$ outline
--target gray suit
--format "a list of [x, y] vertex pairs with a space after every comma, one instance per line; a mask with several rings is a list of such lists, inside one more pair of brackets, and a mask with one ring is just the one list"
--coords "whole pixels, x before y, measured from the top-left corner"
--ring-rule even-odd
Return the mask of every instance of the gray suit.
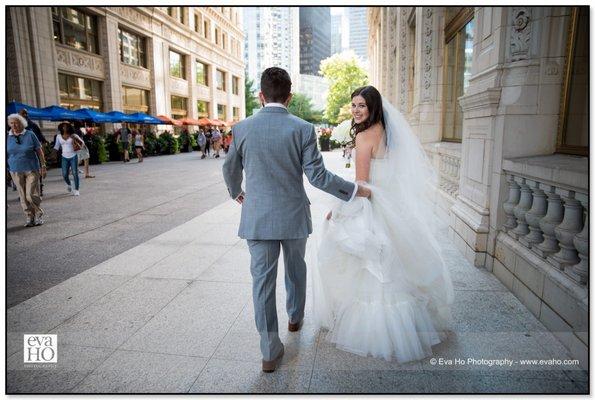
[[281, 348], [278, 332], [275, 295], [278, 256], [282, 245], [285, 262], [285, 281], [287, 293], [287, 311], [291, 323], [298, 323], [303, 319], [306, 287], [306, 265], [304, 259], [307, 236], [312, 232], [310, 204], [303, 185], [303, 173], [313, 186], [346, 201], [350, 199], [356, 186], [326, 170], [317, 146], [315, 131], [313, 125], [291, 114], [283, 107], [265, 107], [256, 114], [233, 126], [233, 139], [223, 167], [223, 174], [230, 196], [235, 199], [242, 193], [243, 171], [246, 177], [245, 193], [238, 236], [247, 239], [251, 255], [251, 271], [253, 278], [253, 295], [256, 324], [261, 337], [261, 349], [264, 361], [276, 358]]

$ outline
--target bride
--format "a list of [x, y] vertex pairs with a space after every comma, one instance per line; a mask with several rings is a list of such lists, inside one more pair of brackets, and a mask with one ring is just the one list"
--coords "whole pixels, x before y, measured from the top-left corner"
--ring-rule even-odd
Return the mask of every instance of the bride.
[[432, 230], [434, 219], [429, 192], [434, 173], [418, 140], [401, 114], [388, 103], [373, 86], [365, 86], [354, 91], [351, 97], [352, 133], [355, 137], [355, 149], [356, 183], [368, 186], [372, 192], [371, 199], [357, 198], [348, 203], [337, 201], [327, 216], [321, 235], [316, 265], [313, 272], [313, 297], [314, 317], [317, 325], [330, 330], [325, 337], [340, 349], [364, 356], [369, 355], [403, 363], [424, 358], [432, 354], [431, 346], [442, 342], [450, 322], [450, 306], [453, 300], [452, 283]]

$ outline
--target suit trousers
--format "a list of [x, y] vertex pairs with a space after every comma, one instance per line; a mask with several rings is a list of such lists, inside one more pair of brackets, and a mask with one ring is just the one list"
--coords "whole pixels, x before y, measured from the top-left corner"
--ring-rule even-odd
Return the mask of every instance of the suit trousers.
[[273, 240], [247, 240], [251, 257], [251, 272], [253, 280], [253, 297], [256, 327], [260, 335], [260, 344], [263, 360], [268, 361], [275, 359], [281, 351], [281, 343], [278, 332], [278, 325], [276, 305], [276, 283], [278, 260], [281, 246], [283, 250], [285, 271], [286, 307], [290, 323], [299, 323], [304, 317], [304, 312], [306, 296], [306, 271], [305, 254], [307, 238], [301, 239]]

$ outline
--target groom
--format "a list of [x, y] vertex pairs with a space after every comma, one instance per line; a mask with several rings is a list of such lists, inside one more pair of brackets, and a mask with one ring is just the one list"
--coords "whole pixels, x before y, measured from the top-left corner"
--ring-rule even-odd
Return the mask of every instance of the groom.
[[[251, 257], [251, 272], [253, 279], [253, 298], [256, 324], [260, 337], [260, 346], [263, 357], [262, 368], [264, 372], [274, 372], [285, 350], [279, 338], [275, 294], [278, 258], [282, 246], [285, 263], [285, 281], [287, 296], [286, 306], [289, 318], [288, 331], [297, 332], [303, 323], [306, 291], [306, 264], [304, 260], [307, 237], [312, 231], [310, 204], [303, 185], [303, 173], [312, 185], [345, 201], [349, 201], [356, 195], [366, 197], [370, 195], [369, 189], [344, 180], [325, 169], [322, 157], [317, 148], [317, 139], [313, 125], [289, 113], [287, 107], [291, 99], [291, 81], [287, 72], [281, 68], [271, 67], [262, 72], [260, 99], [263, 108], [256, 114], [233, 126], [233, 139], [223, 167], [223, 174], [230, 196], [242, 205], [241, 219], [238, 236], [247, 240]], [[246, 192], [242, 191], [243, 170], [246, 176]]]

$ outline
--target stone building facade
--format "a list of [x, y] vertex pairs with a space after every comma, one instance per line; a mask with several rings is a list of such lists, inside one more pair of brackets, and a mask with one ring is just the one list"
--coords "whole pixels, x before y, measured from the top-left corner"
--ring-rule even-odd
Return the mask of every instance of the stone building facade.
[[[72, 109], [88, 107], [104, 111], [118, 110], [128, 112], [142, 111], [154, 115], [162, 114], [176, 118], [186, 117], [199, 118], [203, 116], [227, 121], [245, 118], [243, 41], [241, 9], [232, 7], [7, 7], [7, 54], [12, 54], [6, 67], [9, 78], [7, 88], [8, 101], [17, 101], [39, 107], [59, 104]], [[40, 125], [49, 134], [55, 124], [45, 122]]]
[[588, 134], [589, 7], [371, 7], [368, 11], [370, 72], [372, 82], [406, 117], [423, 144], [439, 175], [436, 199], [437, 209], [448, 223], [450, 237], [473, 264], [488, 269], [511, 290], [561, 341], [582, 364], [587, 366], [588, 342]]

